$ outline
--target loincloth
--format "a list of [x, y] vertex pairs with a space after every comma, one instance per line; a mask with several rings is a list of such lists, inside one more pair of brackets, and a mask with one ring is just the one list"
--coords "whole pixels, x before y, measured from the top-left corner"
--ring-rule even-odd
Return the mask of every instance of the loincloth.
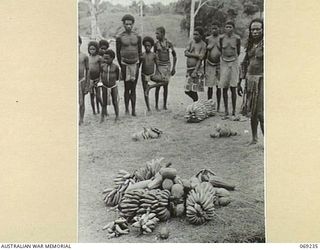
[[220, 64], [218, 63], [215, 64], [210, 62], [209, 60], [206, 60], [206, 69], [205, 82], [205, 86], [208, 87], [218, 86], [220, 77]]
[[246, 85], [246, 98], [244, 106], [244, 111], [246, 111], [248, 116], [258, 115], [262, 115], [263, 117], [264, 107], [264, 84], [263, 77], [258, 75], [247, 75], [246, 80], [247, 80]]
[[237, 87], [238, 81], [239, 81], [240, 67], [238, 61], [238, 59], [233, 60], [235, 61], [228, 62], [221, 59], [220, 64], [220, 76], [219, 87], [224, 88], [233, 87]]
[[130, 64], [122, 63], [123, 65], [121, 69], [122, 71], [122, 77], [124, 81], [136, 81], [138, 76], [139, 66], [138, 68], [138, 63]]
[[94, 89], [96, 88], [98, 83], [100, 80], [100, 78], [96, 78], [98, 79], [90, 80], [89, 91], [91, 94], [94, 93]]
[[186, 78], [187, 78], [187, 82], [185, 85], [185, 89], [186, 91], [203, 92], [204, 90], [204, 80], [205, 76], [202, 68], [199, 70], [198, 71], [195, 77], [191, 77], [192, 72], [193, 74], [194, 68], [188, 68]]

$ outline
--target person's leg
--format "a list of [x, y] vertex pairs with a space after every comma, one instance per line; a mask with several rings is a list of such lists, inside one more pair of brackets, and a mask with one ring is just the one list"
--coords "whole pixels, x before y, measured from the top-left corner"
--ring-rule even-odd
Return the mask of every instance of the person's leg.
[[158, 110], [159, 110], [158, 104], [159, 100], [159, 97], [160, 87], [156, 87], [155, 94], [155, 109]]
[[252, 136], [252, 140], [250, 144], [256, 144], [258, 139], [257, 135], [258, 119], [257, 115], [255, 112], [253, 115], [252, 113], [251, 120], [251, 124]]
[[167, 84], [163, 85], [163, 109], [166, 110], [167, 110], [167, 103], [168, 91], [168, 87], [169, 81]]
[[79, 103], [79, 113], [80, 117], [79, 121], [79, 125], [83, 124], [85, 109], [85, 96], [81, 91], [81, 95], [78, 97], [80, 98]]
[[144, 97], [146, 105], [148, 111], [151, 111], [149, 103], [149, 96], [148, 87], [148, 83], [143, 76], [141, 78], [143, 90], [144, 92]]
[[115, 87], [111, 90], [112, 100], [112, 102], [113, 104], [116, 117], [115, 116], [115, 121], [119, 120], [119, 112], [118, 97], [118, 89], [119, 88]]
[[101, 99], [102, 104], [102, 108], [101, 115], [100, 123], [102, 123], [104, 120], [104, 116], [106, 116], [107, 102], [108, 95], [107, 94], [107, 90], [104, 86], [102, 89], [101, 87], [102, 97], [102, 101]]
[[212, 99], [213, 93], [213, 88], [212, 87], [208, 87], [207, 96], [209, 101], [209, 99]]
[[96, 114], [95, 109], [95, 105], [94, 96], [95, 98], [94, 92], [94, 88], [92, 88], [92, 91], [90, 93], [90, 97], [92, 110], [94, 115]]
[[235, 115], [236, 105], [237, 95], [237, 91], [236, 87], [230, 87], [231, 91], [232, 107], [232, 113], [233, 117]]
[[262, 114], [263, 115], [259, 115], [260, 128], [261, 128], [263, 136], [264, 134], [264, 115]]
[[221, 88], [218, 88], [218, 86], [216, 87], [216, 91], [217, 105], [217, 111], [220, 112], [220, 108], [221, 94]]
[[136, 107], [136, 87], [137, 81], [133, 81], [132, 83], [131, 81], [131, 88], [130, 95], [132, 110], [132, 116], [136, 116], [135, 105]]
[[223, 98], [225, 110], [225, 115], [229, 115], [228, 106], [228, 88], [223, 88]]
[[124, 84], [124, 97], [125, 107], [125, 111], [126, 115], [129, 114], [129, 106], [130, 92], [131, 82], [125, 81]]
[[97, 113], [98, 115], [100, 112], [100, 91], [98, 87], [94, 87], [95, 95], [96, 99]]

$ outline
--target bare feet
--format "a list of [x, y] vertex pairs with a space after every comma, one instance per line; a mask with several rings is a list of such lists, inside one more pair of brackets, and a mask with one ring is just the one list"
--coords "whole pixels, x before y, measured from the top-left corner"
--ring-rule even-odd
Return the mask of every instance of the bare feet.
[[252, 141], [248, 144], [251, 145], [256, 145], [257, 143], [257, 139], [252, 139]]
[[160, 111], [158, 107], [159, 106], [155, 106], [155, 109], [158, 111]]
[[80, 120], [79, 122], [79, 126], [83, 124], [83, 120]]
[[135, 111], [132, 111], [132, 116], [134, 116], [135, 118], [136, 115]]
[[168, 110], [166, 106], [163, 107], [164, 110]]
[[114, 123], [115, 121], [115, 123], [120, 121], [119, 117], [115, 117]]
[[126, 116], [130, 115], [129, 110], [126, 110], [125, 113], [125, 115], [128, 115]]
[[103, 123], [104, 121], [104, 117], [102, 117], [101, 116], [100, 123]]

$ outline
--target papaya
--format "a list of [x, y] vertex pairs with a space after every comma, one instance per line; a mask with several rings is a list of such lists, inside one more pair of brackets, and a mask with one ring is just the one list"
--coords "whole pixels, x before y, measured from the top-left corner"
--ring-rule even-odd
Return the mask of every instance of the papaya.
[[220, 206], [224, 206], [228, 205], [231, 201], [231, 198], [229, 197], [219, 197], [218, 202]]
[[160, 238], [163, 239], [167, 239], [169, 236], [169, 231], [167, 227], [165, 226], [164, 226], [160, 228]]
[[170, 179], [166, 179], [168, 178], [164, 179], [162, 183], [162, 188], [165, 190], [169, 190], [170, 192], [173, 185], [173, 181]]
[[163, 168], [159, 170], [161, 171], [159, 171], [163, 178], [163, 179], [167, 178], [169, 179], [173, 179], [175, 178], [177, 174], [177, 170], [174, 168], [169, 167], [167, 168]]
[[185, 209], [185, 205], [182, 203], [181, 203], [176, 206], [176, 210], [175, 213], [177, 217], [182, 217], [184, 215]]
[[171, 188], [171, 195], [172, 195], [174, 199], [180, 199], [184, 194], [184, 189], [183, 185], [179, 184], [174, 184]]
[[216, 194], [216, 196], [221, 197], [228, 197], [230, 196], [230, 192], [227, 190], [223, 188], [215, 188]]
[[182, 179], [182, 186], [183, 184], [184, 188], [189, 189], [191, 188], [191, 185], [190, 180], [186, 179]]

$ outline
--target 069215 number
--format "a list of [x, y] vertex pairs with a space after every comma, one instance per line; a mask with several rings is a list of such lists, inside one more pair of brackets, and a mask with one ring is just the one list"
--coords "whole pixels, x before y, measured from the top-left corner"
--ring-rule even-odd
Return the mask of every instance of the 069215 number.
[[306, 244], [302, 244], [298, 245], [301, 247], [299, 248], [308, 249], [317, 249], [318, 248], [318, 244], [311, 244], [307, 243], [309, 244], [304, 243]]

